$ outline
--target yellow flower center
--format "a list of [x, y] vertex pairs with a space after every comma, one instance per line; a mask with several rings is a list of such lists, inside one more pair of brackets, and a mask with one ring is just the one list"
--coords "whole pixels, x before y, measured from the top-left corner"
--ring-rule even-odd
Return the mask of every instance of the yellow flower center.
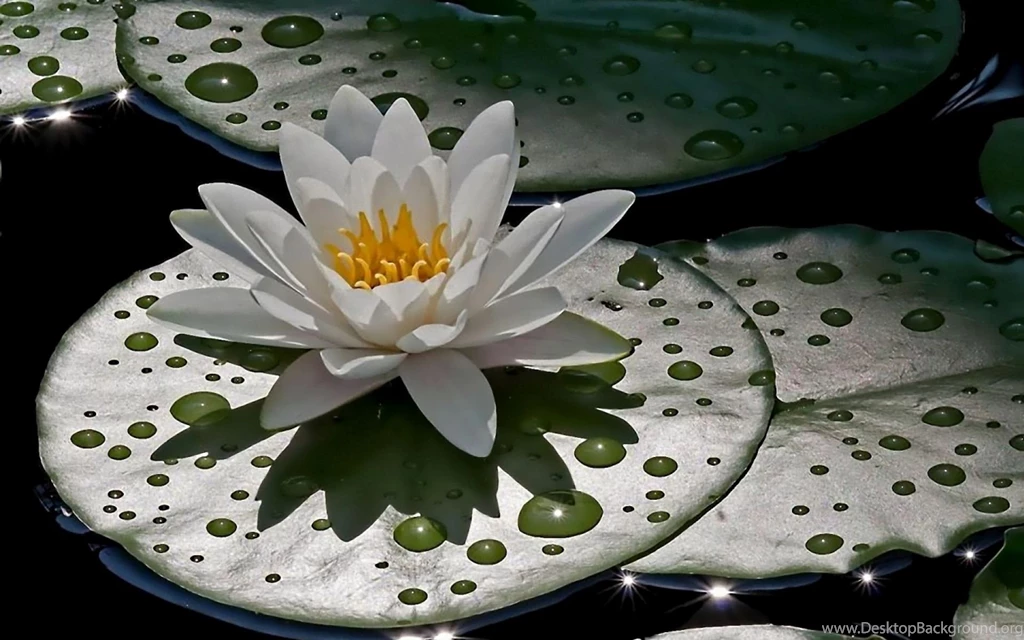
[[358, 234], [348, 229], [342, 228], [338, 230], [339, 234], [349, 240], [353, 248], [351, 252], [342, 251], [338, 246], [329, 243], [324, 246], [334, 257], [334, 268], [351, 286], [368, 290], [378, 286], [409, 279], [424, 281], [439, 273], [446, 272], [450, 262], [441, 237], [448, 226], [445, 222], [435, 227], [429, 243], [421, 241], [413, 224], [411, 214], [406, 204], [401, 204], [396, 224], [389, 225], [384, 209], [378, 210], [380, 237], [375, 233], [365, 212], [359, 212], [360, 228]]

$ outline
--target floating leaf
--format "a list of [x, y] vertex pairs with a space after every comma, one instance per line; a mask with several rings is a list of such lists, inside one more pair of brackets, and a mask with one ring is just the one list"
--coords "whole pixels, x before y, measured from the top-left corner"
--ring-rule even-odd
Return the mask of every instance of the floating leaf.
[[398, 381], [319, 420], [292, 430], [267, 433], [256, 424], [260, 404], [279, 371], [296, 352], [177, 336], [150, 322], [143, 311], [159, 297], [188, 288], [231, 285], [237, 280], [191, 250], [114, 288], [70, 330], [51, 361], [38, 400], [42, 460], [62, 497], [89, 528], [116, 541], [159, 574], [205, 597], [263, 613], [317, 623], [367, 627], [407, 626], [463, 618], [526, 600], [619, 564], [653, 546], [703, 511], [745, 471], [766, 429], [772, 401], [771, 386], [747, 382], [770, 380], [770, 362], [762, 339], [730, 297], [699, 272], [676, 261], [630, 260], [637, 247], [605, 240], [551, 280], [564, 291], [572, 309], [636, 340], [636, 353], [620, 363], [550, 372], [512, 369], [487, 372], [498, 402], [499, 430], [495, 453], [483, 460], [467, 456], [448, 444], [416, 411]]
[[1024, 150], [1024, 117], [996, 123], [993, 132], [981, 155], [979, 167], [983, 189], [996, 217], [1020, 234], [1024, 234]]
[[[954, 55], [960, 35], [960, 8], [955, 0], [870, 0], [810, 3], [793, 0], [739, 0], [723, 7], [677, 0], [575, 2], [570, 0], [535, 0], [524, 3], [490, 2], [440, 3], [429, 0], [342, 0], [335, 2], [231, 1], [146, 3], [118, 29], [118, 50], [130, 63], [124, 68], [139, 84], [173, 109], [230, 141], [257, 151], [275, 150], [280, 123], [287, 120], [318, 131], [337, 86], [350, 82], [384, 108], [400, 95], [408, 98], [424, 120], [436, 149], [449, 150], [475, 114], [496, 101], [511, 99], [516, 105], [524, 159], [518, 190], [529, 192], [617, 186], [662, 185], [747, 167], [804, 147], [884, 113], [909, 98], [942, 73]], [[200, 20], [178, 18], [197, 13], [207, 16]], [[643, 149], [624, 159], [623, 149]]]
[[[853, 640], [854, 637], [788, 627], [767, 625], [747, 625], [743, 626], [725, 626], [693, 629], [668, 633], [655, 636], [650, 640]], [[866, 640], [880, 639], [878, 636], [872, 636]]]
[[1009, 637], [1015, 632], [1019, 632], [1024, 618], [1024, 529], [1018, 528], [1006, 532], [1004, 546], [979, 574], [972, 585], [968, 601], [958, 609], [954, 621], [956, 632], [955, 638], [959, 640], [980, 640], [1004, 635]]
[[0, 113], [13, 113], [38, 107], [86, 99], [115, 91], [126, 83], [119, 71], [115, 54], [115, 14], [110, 3], [82, 0], [71, 2], [52, 0], [34, 0], [33, 2], [11, 1], [0, 4], [0, 62], [3, 66], [0, 97]]
[[941, 555], [976, 530], [1024, 522], [1024, 505], [1017, 488], [1022, 484], [1024, 355], [1024, 263], [990, 264], [975, 257], [968, 239], [934, 232], [883, 233], [847, 225], [810, 230], [754, 229], [736, 233], [705, 245], [682, 243], [671, 248], [675, 254], [702, 268], [726, 288], [755, 319], [771, 350], [777, 373], [777, 395], [782, 399], [757, 458], [738, 486], [703, 518], [656, 552], [628, 567], [636, 571], [762, 577], [809, 571], [845, 572], [897, 547], [928, 555]]

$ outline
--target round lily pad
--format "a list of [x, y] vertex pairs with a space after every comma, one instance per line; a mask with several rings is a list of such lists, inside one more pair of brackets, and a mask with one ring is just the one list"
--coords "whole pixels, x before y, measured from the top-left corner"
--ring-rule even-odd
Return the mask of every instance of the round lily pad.
[[1024, 157], [1024, 117], [996, 123], [993, 132], [981, 155], [979, 167], [983, 189], [996, 217], [1020, 234], [1024, 234]]
[[1010, 636], [1019, 629], [1024, 615], [1024, 527], [1006, 531], [1004, 546], [979, 574], [972, 585], [968, 601], [959, 608], [954, 618], [956, 632], [954, 636], [957, 640], [980, 640], [1005, 635]]
[[[853, 636], [848, 636], [783, 626], [761, 625], [738, 625], [693, 629], [667, 633], [652, 637], [651, 640], [853, 640]], [[878, 636], [872, 636], [866, 640], [878, 639]]]
[[116, 91], [126, 82], [118, 69], [115, 53], [115, 14], [110, 4], [91, 1], [65, 2], [57, 0], [9, 1], [0, 0], [0, 62], [4, 70], [0, 82], [0, 114], [15, 113], [34, 108], [81, 100]]
[[1024, 402], [1023, 265], [987, 263], [974, 256], [969, 240], [948, 234], [928, 232], [882, 233], [859, 227], [841, 226], [810, 230], [756, 229], [735, 233], [706, 245], [676, 244], [672, 251], [711, 274], [752, 314], [767, 342], [776, 366], [779, 403], [766, 439], [748, 473], [732, 492], [699, 521], [656, 552], [628, 567], [632, 570], [658, 573], [691, 572], [744, 577], [763, 577], [810, 571], [845, 572], [897, 547], [931, 556], [943, 554], [974, 531], [1024, 522], [1024, 504], [1015, 488], [1024, 481]]
[[[352, 84], [385, 108], [399, 96], [407, 97], [427, 125], [435, 149], [449, 151], [475, 114], [498, 100], [515, 101], [524, 156], [517, 189], [528, 192], [662, 185], [744, 168], [811, 144], [880, 115], [909, 98], [941, 74], [955, 55], [962, 26], [957, 0], [874, 0], [810, 3], [793, 0], [739, 0], [723, 7], [678, 0], [640, 3], [623, 0], [588, 3], [561, 0], [455, 3], [401, 0], [344, 0], [333, 2], [236, 1], [146, 3], [118, 28], [118, 48], [128, 73], [159, 100], [227, 140], [257, 151], [276, 150], [279, 124], [287, 120], [312, 129], [322, 126], [332, 96], [342, 82]], [[189, 12], [207, 15], [202, 24], [177, 19]], [[644, 149], [623, 162], [622, 149]]]
[[243, 284], [192, 250], [115, 287], [69, 331], [50, 363], [38, 400], [41, 458], [62, 497], [89, 528], [116, 541], [159, 574], [202, 596], [262, 613], [317, 623], [364, 627], [395, 627], [446, 621], [495, 610], [550, 591], [621, 563], [655, 545], [702, 512], [744, 472], [765, 432], [771, 407], [770, 362], [763, 340], [729, 296], [693, 268], [636, 254], [637, 246], [602, 241], [553, 278], [575, 312], [635, 339], [636, 353], [619, 363], [550, 371], [499, 368], [488, 372], [498, 406], [498, 435], [493, 455], [474, 459], [453, 447], [419, 414], [398, 381], [298, 429], [271, 433], [258, 427], [259, 408], [277, 373], [300, 353], [179, 336], [149, 321], [143, 310], [157, 298], [187, 288]]

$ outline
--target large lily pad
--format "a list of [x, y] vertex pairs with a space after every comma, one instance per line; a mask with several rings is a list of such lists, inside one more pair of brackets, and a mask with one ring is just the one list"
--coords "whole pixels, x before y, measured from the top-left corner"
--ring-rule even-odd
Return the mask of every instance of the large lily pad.
[[417, 413], [397, 382], [327, 417], [285, 432], [265, 432], [257, 426], [258, 405], [283, 365], [299, 354], [177, 336], [149, 322], [142, 309], [156, 297], [191, 287], [231, 284], [235, 280], [192, 250], [114, 288], [69, 331], [50, 363], [38, 400], [42, 460], [62, 497], [89, 528], [113, 539], [162, 576], [211, 599], [268, 614], [319, 623], [368, 627], [406, 626], [451, 620], [505, 607], [610, 568], [658, 543], [704, 510], [745, 471], [766, 429], [772, 398], [770, 362], [762, 339], [730, 297], [695, 269], [671, 260], [658, 266], [651, 257], [633, 257], [636, 246], [605, 241], [586, 253], [552, 280], [564, 291], [572, 309], [636, 340], [636, 353], [621, 363], [561, 371], [498, 370], [488, 373], [499, 403], [499, 437], [493, 456], [473, 459], [452, 447]]
[[976, 578], [972, 586], [968, 601], [958, 610], [954, 619], [957, 640], [979, 640], [1002, 636], [1011, 637], [1015, 634], [1020, 635], [1024, 622], [1024, 529], [1018, 528], [1007, 531], [1004, 546]]
[[[783, 626], [761, 625], [738, 625], [693, 629], [666, 633], [652, 637], [651, 640], [853, 640], [853, 636], [848, 636]], [[870, 640], [879, 636], [871, 636]]]
[[1017, 118], [998, 123], [994, 126], [992, 135], [982, 153], [979, 167], [982, 184], [989, 203], [996, 217], [1020, 234], [1024, 234], [1024, 118]]
[[33, 0], [33, 2], [7, 1], [0, 4], [0, 64], [4, 70], [0, 77], [0, 113], [13, 113], [34, 108], [90, 98], [115, 91], [126, 83], [119, 71], [115, 54], [115, 12], [110, 8], [114, 1], [80, 0], [74, 3], [55, 0]]
[[928, 555], [942, 555], [975, 530], [1024, 522], [1024, 504], [1017, 489], [1024, 479], [1024, 297], [1024, 265], [987, 263], [974, 256], [969, 240], [948, 234], [927, 232], [879, 233], [861, 227], [839, 226], [812, 230], [752, 229], [704, 245], [680, 243], [671, 250], [713, 276], [752, 314], [770, 347], [777, 372], [777, 392], [782, 401], [754, 464], [736, 488], [699, 521], [656, 552], [628, 568], [658, 573], [709, 573], [741, 577], [763, 577], [810, 571], [845, 572], [897, 547]]
[[[279, 123], [286, 120], [317, 129], [339, 84], [348, 82], [386, 106], [399, 94], [411, 94], [438, 150], [449, 149], [474, 115], [497, 100], [511, 99], [516, 103], [524, 149], [519, 191], [581, 190], [595, 187], [663, 185], [748, 166], [809, 145], [881, 114], [909, 98], [942, 73], [955, 54], [960, 33], [960, 8], [955, 0], [851, 0], [809, 3], [796, 0], [740, 0], [723, 5], [677, 0], [604, 0], [582, 3], [571, 0], [495, 1], [440, 3], [429, 0], [342, 0], [337, 2], [224, 0], [203, 2], [168, 1], [143, 5], [119, 27], [118, 48], [133, 79], [164, 103], [230, 141], [257, 151], [275, 150]], [[642, 149], [624, 161], [623, 149]]]

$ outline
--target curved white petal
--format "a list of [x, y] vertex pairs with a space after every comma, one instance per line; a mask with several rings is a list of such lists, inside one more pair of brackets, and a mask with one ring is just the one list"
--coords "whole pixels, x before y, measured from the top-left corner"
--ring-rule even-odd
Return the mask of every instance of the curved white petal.
[[330, 186], [315, 178], [301, 177], [296, 182], [296, 190], [298, 194], [299, 207], [308, 230], [320, 250], [326, 251], [325, 245], [332, 244], [349, 251], [348, 241], [337, 232], [342, 228], [351, 229], [358, 226], [355, 218], [351, 216], [343, 200]]
[[320, 352], [321, 358], [325, 367], [334, 376], [347, 379], [362, 379], [376, 377], [387, 373], [395, 369], [406, 358], [406, 354], [390, 351], [366, 349], [327, 349]]
[[341, 193], [345, 188], [351, 164], [342, 153], [324, 138], [308, 130], [286, 122], [281, 129], [279, 140], [279, 149], [283, 171], [292, 199], [296, 203], [299, 213], [306, 225], [310, 225], [304, 214], [297, 182], [300, 178], [315, 179], [328, 186], [337, 193]]
[[459, 140], [452, 152], [447, 163], [451, 178], [451, 193], [457, 193], [472, 171], [486, 159], [495, 155], [506, 154], [512, 159], [510, 170], [505, 177], [500, 199], [502, 210], [507, 205], [518, 172], [519, 150], [515, 128], [515, 113], [513, 103], [508, 100], [493, 105], [482, 112], [475, 118]]
[[[349, 180], [345, 194], [342, 194], [342, 198], [352, 218], [357, 219], [360, 212], [366, 213], [372, 226], [376, 224], [376, 213], [374, 209], [374, 194], [378, 180], [387, 173], [386, 168], [370, 156], [364, 156], [355, 160], [349, 175]], [[357, 227], [352, 231], [357, 231]]]
[[423, 161], [419, 165], [429, 176], [438, 204], [438, 223], [450, 223], [450, 194], [453, 193], [450, 186], [449, 169], [447, 164], [440, 156], [432, 156]]
[[623, 216], [636, 199], [632, 192], [621, 190], [605, 190], [584, 195], [562, 204], [565, 215], [558, 229], [545, 248], [527, 270], [505, 290], [505, 295], [509, 295], [551, 275], [591, 246], [608, 233]]
[[262, 428], [272, 430], [290, 427], [321, 416], [344, 404], [361, 396], [386, 383], [397, 375], [397, 370], [372, 378], [347, 380], [333, 376], [325, 367], [318, 351], [310, 351], [300, 357], [285, 370], [272, 387], [261, 408], [260, 421]]
[[438, 202], [430, 176], [425, 168], [421, 165], [417, 165], [412, 170], [403, 187], [403, 198], [411, 213], [413, 225], [420, 237], [429, 242], [434, 230], [440, 222]]
[[400, 364], [398, 371], [413, 400], [424, 415], [442, 435], [458, 448], [476, 457], [485, 457], [491, 453], [496, 433], [496, 410], [492, 389], [483, 374], [468, 358], [456, 351], [443, 349], [410, 356]]
[[454, 348], [469, 348], [497, 342], [530, 332], [556, 319], [566, 309], [566, 302], [556, 287], [546, 287], [523, 292], [503, 299], [485, 308], [472, 316], [465, 330], [450, 344]]
[[337, 307], [358, 335], [371, 344], [383, 347], [393, 347], [398, 339], [404, 334], [395, 315], [381, 297], [370, 291], [354, 288], [345, 289], [338, 287], [332, 287], [331, 296]]
[[383, 119], [379, 109], [372, 101], [352, 86], [346, 85], [341, 87], [332, 100], [328, 110], [328, 116], [325, 123], [324, 138], [342, 153], [353, 164], [357, 158], [371, 155], [374, 139]]
[[371, 224], [378, 234], [382, 231], [379, 214], [383, 210], [389, 231], [397, 221], [399, 210], [403, 202], [403, 193], [395, 176], [389, 170], [378, 175], [373, 187], [371, 198], [371, 210], [367, 211]]
[[420, 353], [445, 346], [460, 335], [466, 325], [469, 313], [464, 310], [458, 316], [453, 324], [426, 324], [418, 327], [398, 340], [396, 346], [403, 351], [409, 353]]
[[455, 193], [451, 208], [451, 224], [454, 237], [466, 229], [468, 224], [472, 221], [466, 241], [470, 243], [477, 239], [492, 240], [501, 222], [505, 209], [506, 202], [502, 201], [505, 180], [510, 169], [510, 157], [505, 153], [485, 159], [478, 167], [474, 168]]
[[410, 279], [377, 287], [373, 291], [374, 295], [378, 295], [394, 316], [398, 331], [403, 333], [423, 323], [430, 301], [430, 297], [425, 283]]
[[431, 147], [424, 129], [416, 113], [404, 97], [393, 102], [384, 115], [373, 142], [372, 156], [383, 164], [395, 176], [399, 183], [404, 183], [415, 166], [432, 154]]
[[547, 245], [557, 230], [564, 216], [564, 208], [548, 205], [533, 211], [507, 236], [500, 241], [489, 253], [476, 286], [473, 291], [467, 307], [474, 311], [488, 304], [529, 268]]
[[252, 282], [261, 277], [272, 275], [269, 271], [231, 234], [223, 226], [208, 210], [178, 210], [170, 213], [171, 224], [183, 239], [198, 250], [223, 266], [229, 272], [247, 282]]
[[[305, 293], [312, 287], [317, 288], [321, 294], [326, 294], [326, 285], [312, 261], [315, 248], [305, 229], [294, 227], [281, 220], [278, 216], [262, 211], [255, 211], [246, 216], [247, 227], [255, 240], [267, 255], [267, 263], [275, 277], [299, 292]], [[303, 281], [303, 276], [311, 282], [307, 283]]]
[[606, 327], [569, 312], [564, 312], [553, 321], [529, 333], [485, 346], [466, 349], [461, 351], [482, 369], [510, 365], [535, 366], [541, 367], [572, 366], [605, 362], [622, 358], [630, 353], [632, 347], [628, 341]]
[[356, 334], [352, 327], [346, 324], [343, 318], [333, 316], [327, 311], [271, 278], [263, 278], [250, 289], [254, 301], [268, 314], [296, 328], [316, 336], [332, 346], [355, 348], [365, 348], [371, 346]]
[[435, 320], [441, 324], [450, 324], [466, 306], [480, 277], [481, 271], [486, 259], [486, 255], [482, 255], [467, 262], [455, 271], [453, 275], [448, 279], [437, 301], [437, 305], [435, 309]]
[[245, 288], [205, 288], [180, 291], [161, 298], [147, 310], [147, 316], [161, 325], [189, 335], [262, 345], [307, 348], [322, 348], [334, 346], [329, 342], [280, 320], [271, 315], [261, 308]]

